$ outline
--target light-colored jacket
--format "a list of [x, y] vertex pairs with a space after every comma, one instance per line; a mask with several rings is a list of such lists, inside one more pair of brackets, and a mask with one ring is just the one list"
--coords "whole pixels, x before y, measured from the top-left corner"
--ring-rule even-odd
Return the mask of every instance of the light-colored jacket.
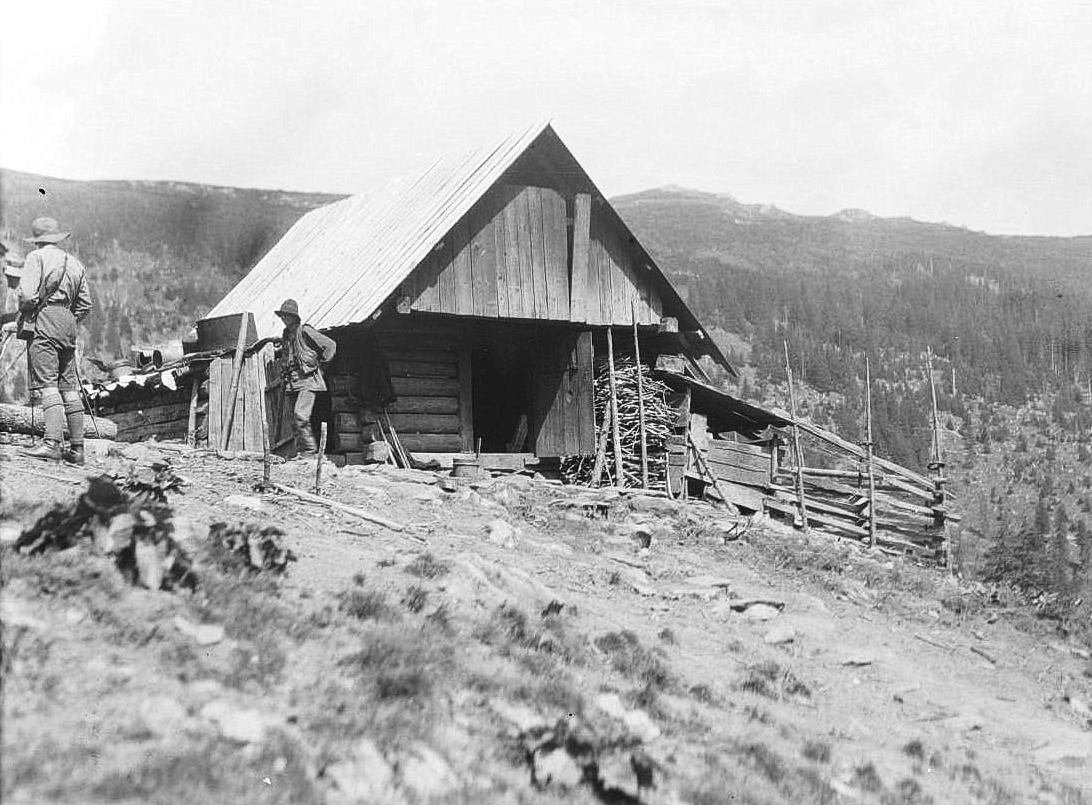
[[[29, 253], [26, 257], [18, 289], [19, 309], [25, 313], [33, 312], [40, 306], [60, 305], [71, 311], [77, 322], [85, 318], [92, 310], [92, 300], [86, 276], [86, 270], [78, 259], [51, 243]], [[40, 296], [59, 282], [61, 282], [47, 300], [43, 300]]]

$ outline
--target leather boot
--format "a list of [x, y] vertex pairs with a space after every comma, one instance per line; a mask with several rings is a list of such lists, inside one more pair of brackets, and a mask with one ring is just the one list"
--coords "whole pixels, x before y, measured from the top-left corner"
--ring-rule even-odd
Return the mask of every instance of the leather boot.
[[83, 444], [71, 444], [68, 448], [63, 451], [62, 456], [63, 461], [67, 464], [78, 466], [85, 466], [85, 456]]
[[303, 457], [310, 457], [316, 455], [318, 450], [310, 424], [297, 428], [297, 448], [298, 456]]
[[20, 451], [20, 455], [40, 460], [60, 462], [62, 457], [62, 450], [60, 442], [46, 438], [39, 447]]

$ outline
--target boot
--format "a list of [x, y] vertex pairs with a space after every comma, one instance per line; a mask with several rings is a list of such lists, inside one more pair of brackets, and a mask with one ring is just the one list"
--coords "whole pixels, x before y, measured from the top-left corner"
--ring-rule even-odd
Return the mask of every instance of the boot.
[[318, 451], [314, 436], [309, 424], [308, 425], [297, 429], [297, 452], [299, 457], [312, 457], [316, 455]]
[[85, 466], [85, 456], [83, 444], [72, 444], [62, 452], [62, 458], [65, 463], [76, 466]]
[[60, 462], [62, 458], [62, 451], [60, 442], [52, 439], [45, 439], [40, 447], [20, 451], [20, 455], [40, 460]]

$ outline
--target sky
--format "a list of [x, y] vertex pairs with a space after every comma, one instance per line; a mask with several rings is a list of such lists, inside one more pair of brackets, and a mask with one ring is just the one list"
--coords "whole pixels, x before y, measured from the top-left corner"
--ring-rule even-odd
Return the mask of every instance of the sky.
[[440, 154], [490, 143], [537, 120], [548, 119], [607, 196], [675, 184], [819, 216], [846, 208], [948, 223], [1000, 234], [1092, 235], [1092, 0], [815, 0], [673, 0], [494, 2], [219, 0], [214, 2], [53, 0], [46, 23], [37, 4], [2, 0], [5, 21], [0, 60], [0, 166], [73, 179], [165, 179], [242, 186], [351, 193], [423, 167]]

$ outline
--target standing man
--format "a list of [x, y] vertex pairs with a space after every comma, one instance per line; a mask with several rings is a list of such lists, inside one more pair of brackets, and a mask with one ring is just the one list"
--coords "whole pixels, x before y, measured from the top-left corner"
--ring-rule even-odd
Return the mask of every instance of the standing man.
[[[32, 237], [25, 239], [37, 247], [26, 256], [18, 291], [20, 319], [18, 336], [26, 341], [29, 370], [28, 383], [32, 395], [39, 394], [45, 422], [45, 436], [42, 446], [22, 453], [38, 459], [82, 465], [84, 461], [83, 439], [84, 433], [83, 405], [77, 379], [75, 351], [78, 325], [93, 308], [84, 265], [56, 245], [68, 237], [69, 233], [60, 231], [57, 221], [45, 216], [32, 221]], [[70, 438], [70, 447], [62, 450], [62, 440], [66, 419]]]
[[292, 299], [286, 299], [275, 313], [285, 323], [282, 335], [283, 369], [286, 396], [293, 407], [293, 424], [296, 437], [297, 449], [299, 456], [310, 456], [318, 452], [310, 421], [316, 394], [327, 390], [321, 367], [333, 359], [336, 352], [336, 343], [307, 324], [302, 324], [297, 302]]

